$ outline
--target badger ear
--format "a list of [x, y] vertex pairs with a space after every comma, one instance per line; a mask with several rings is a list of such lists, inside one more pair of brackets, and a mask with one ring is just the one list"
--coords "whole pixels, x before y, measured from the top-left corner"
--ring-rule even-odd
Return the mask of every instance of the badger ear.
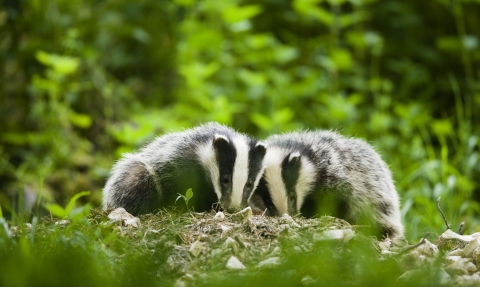
[[256, 157], [257, 156], [259, 158], [264, 158], [264, 155], [265, 157], [267, 147], [266, 144], [259, 142], [258, 142], [252, 150]]
[[215, 136], [213, 138], [213, 147], [217, 152], [221, 151], [223, 153], [227, 150], [229, 149], [230, 142], [228, 138], [225, 136], [217, 134], [215, 134]]
[[229, 143], [229, 139], [225, 136], [217, 134], [215, 134], [213, 138], [213, 146], [216, 148], [230, 144]]
[[213, 138], [213, 143], [215, 144], [216, 142], [225, 141], [227, 143], [229, 143], [229, 139], [226, 136], [218, 134], [215, 134]]
[[293, 152], [288, 155], [288, 166], [291, 168], [300, 168], [301, 164], [301, 156], [299, 152]]

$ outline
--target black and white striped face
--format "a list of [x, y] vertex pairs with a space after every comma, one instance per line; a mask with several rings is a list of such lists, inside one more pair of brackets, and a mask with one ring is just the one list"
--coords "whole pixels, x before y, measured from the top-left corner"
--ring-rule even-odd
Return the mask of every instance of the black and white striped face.
[[263, 155], [265, 155], [265, 147], [261, 144], [257, 144], [252, 147], [249, 141], [243, 136], [236, 136], [229, 138], [223, 135], [215, 135], [211, 143], [201, 148], [200, 153], [204, 166], [208, 171], [216, 193], [222, 207], [232, 211], [237, 210], [246, 206], [247, 201], [244, 194], [248, 192], [249, 196], [251, 192], [256, 186], [261, 176]]
[[248, 178], [243, 190], [243, 195], [240, 208], [246, 207], [248, 205], [248, 201], [256, 187], [257, 187], [262, 176], [264, 171], [264, 166], [263, 162], [266, 152], [266, 148], [264, 144], [257, 142], [252, 142], [250, 145], [248, 167]]
[[249, 203], [260, 208], [267, 208], [266, 214], [272, 216], [281, 215], [285, 213], [291, 214], [295, 214], [299, 213], [306, 197], [312, 190], [316, 177], [315, 166], [306, 156], [302, 156], [299, 152], [290, 152], [280, 147], [269, 147], [264, 160], [265, 170], [262, 178], [254, 195]]

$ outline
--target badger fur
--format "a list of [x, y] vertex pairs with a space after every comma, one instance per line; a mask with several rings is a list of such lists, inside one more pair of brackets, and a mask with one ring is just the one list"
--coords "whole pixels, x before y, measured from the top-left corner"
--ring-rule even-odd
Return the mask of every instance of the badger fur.
[[181, 132], [167, 134], [159, 137], [136, 153], [125, 154], [115, 165], [103, 191], [103, 209], [123, 207], [130, 213], [135, 214], [151, 212], [162, 207], [175, 205], [175, 201], [179, 194], [184, 194], [191, 187], [194, 194], [189, 203], [196, 211], [206, 211], [211, 209], [213, 204], [219, 202], [223, 208], [238, 209], [247, 205], [247, 201], [253, 190], [257, 185], [263, 172], [263, 158], [267, 150], [264, 145], [223, 125], [216, 123], [209, 123]]
[[304, 131], [271, 136], [265, 142], [268, 148], [264, 160], [265, 170], [257, 188], [249, 199], [249, 205], [266, 210], [267, 215], [301, 214], [307, 217], [328, 214], [342, 218], [354, 224], [365, 224], [373, 227], [373, 233], [391, 237], [403, 236], [403, 226], [400, 219], [399, 198], [393, 183], [391, 173], [379, 154], [375, 152], [371, 146], [362, 140], [344, 137], [332, 131]]

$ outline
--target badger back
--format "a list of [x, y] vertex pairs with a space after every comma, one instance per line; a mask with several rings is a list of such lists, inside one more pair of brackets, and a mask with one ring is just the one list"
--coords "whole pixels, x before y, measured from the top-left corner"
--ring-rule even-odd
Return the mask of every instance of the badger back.
[[137, 213], [152, 211], [152, 206], [157, 208], [174, 205], [179, 193], [184, 194], [187, 189], [192, 188], [194, 195], [189, 204], [197, 211], [209, 210], [214, 202], [221, 202], [223, 207], [239, 207], [243, 205], [244, 192], [254, 188], [262, 170], [262, 163], [264, 146], [228, 127], [215, 123], [208, 123], [182, 132], [167, 134], [157, 138], [137, 153], [125, 157], [118, 162], [112, 171], [112, 174], [104, 190], [104, 207], [115, 207], [122, 206]]
[[372, 226], [375, 234], [379, 233], [393, 237], [403, 235], [403, 230], [399, 210], [399, 198], [394, 186], [389, 169], [372, 147], [362, 140], [347, 138], [330, 131], [318, 131], [316, 132], [295, 132], [287, 134], [271, 136], [267, 141], [268, 149], [265, 158], [266, 169], [258, 187], [252, 199], [252, 205], [259, 206], [267, 209], [267, 215], [275, 215], [285, 213], [295, 214], [300, 213], [305, 216], [309, 217], [322, 214], [328, 214], [345, 219], [354, 224], [364, 224]]

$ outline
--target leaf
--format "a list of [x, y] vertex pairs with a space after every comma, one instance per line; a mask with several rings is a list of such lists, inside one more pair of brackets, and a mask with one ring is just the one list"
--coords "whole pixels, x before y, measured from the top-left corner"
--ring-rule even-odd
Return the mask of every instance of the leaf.
[[192, 188], [189, 188], [186, 192], [185, 196], [187, 201], [191, 199], [193, 197], [193, 193]]
[[67, 217], [70, 213], [72, 209], [73, 209], [75, 205], [77, 200], [81, 197], [90, 195], [91, 194], [90, 191], [84, 191], [76, 194], [71, 198], [66, 208], [65, 209], [65, 216], [63, 217]]
[[50, 211], [52, 215], [59, 218], [63, 218], [66, 216], [66, 212], [64, 208], [57, 204], [50, 204], [45, 207]]
[[335, 65], [338, 70], [342, 71], [346, 71], [351, 69], [352, 63], [352, 57], [348, 50], [342, 49], [336, 49], [331, 52], [330, 58]]
[[70, 74], [76, 71], [80, 63], [80, 59], [68, 56], [63, 56], [54, 54], [50, 54], [42, 50], [38, 50], [35, 55], [38, 61], [43, 64], [52, 68], [58, 73], [63, 74]]
[[90, 127], [93, 121], [89, 114], [85, 114], [77, 113], [71, 110], [69, 112], [69, 118], [72, 124], [80, 128], [81, 128], [85, 129]]
[[228, 8], [224, 10], [222, 15], [224, 20], [228, 23], [233, 24], [233, 23], [249, 19], [261, 13], [262, 9], [260, 5], [247, 5], [249, 6], [244, 6], [240, 7], [234, 6]]
[[181, 198], [183, 198], [186, 202], [186, 197], [185, 196], [178, 193], [176, 194], [180, 195], [176, 198], [175, 203]]
[[319, 6], [318, 5], [321, 0], [297, 0], [293, 2], [293, 6], [297, 13], [307, 15], [314, 18], [319, 21], [329, 26], [333, 24], [334, 17], [333, 14]]

